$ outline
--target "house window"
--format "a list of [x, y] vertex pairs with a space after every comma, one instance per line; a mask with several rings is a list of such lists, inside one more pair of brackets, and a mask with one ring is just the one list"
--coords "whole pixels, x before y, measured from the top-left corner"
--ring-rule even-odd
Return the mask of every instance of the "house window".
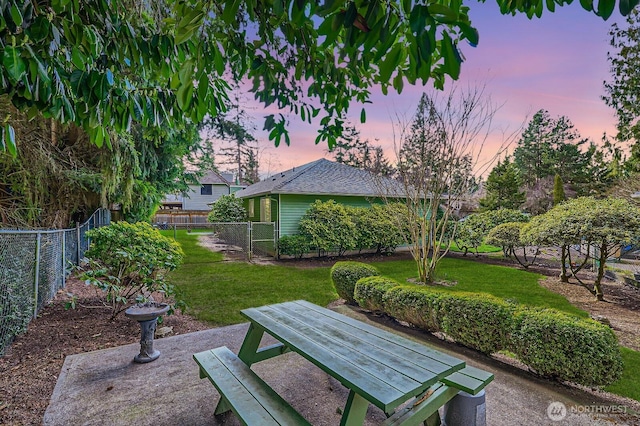
[[201, 195], [212, 195], [212, 184], [203, 184], [201, 187]]
[[254, 199], [250, 199], [248, 202], [248, 210], [249, 210], [248, 214], [250, 218], [253, 218], [255, 214], [255, 206]]
[[263, 222], [270, 222], [271, 220], [271, 199], [269, 198], [263, 198], [262, 200], [261, 198], [260, 221]]

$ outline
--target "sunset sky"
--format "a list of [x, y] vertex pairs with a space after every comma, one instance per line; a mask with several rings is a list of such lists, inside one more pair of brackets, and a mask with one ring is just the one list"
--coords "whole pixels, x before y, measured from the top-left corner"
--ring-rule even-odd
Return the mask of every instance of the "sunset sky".
[[[604, 93], [602, 82], [610, 78], [607, 57], [609, 46], [608, 30], [613, 22], [624, 23], [617, 10], [607, 22], [581, 8], [578, 2], [549, 13], [545, 11], [542, 18], [530, 20], [523, 16], [504, 16], [499, 13], [497, 5], [492, 2], [485, 4], [472, 2], [470, 16], [480, 35], [480, 42], [476, 49], [467, 44], [461, 45], [461, 50], [466, 59], [462, 66], [459, 86], [482, 85], [494, 104], [502, 105], [495, 117], [494, 132], [487, 150], [495, 149], [503, 132], [510, 133], [520, 129], [536, 111], [543, 108], [548, 110], [552, 117], [568, 116], [582, 136], [599, 142], [604, 132], [613, 135], [615, 131], [615, 119], [613, 113], [600, 98]], [[398, 115], [410, 117], [414, 112], [421, 94], [428, 87], [406, 85], [401, 96], [391, 92], [385, 96], [373, 89], [372, 104], [367, 105], [367, 123], [359, 124], [360, 106], [354, 105], [351, 119], [357, 126], [363, 138], [384, 146], [391, 158], [393, 142], [392, 118]], [[314, 143], [317, 127], [299, 122], [291, 117], [291, 146], [274, 147], [264, 132], [258, 132], [261, 149], [261, 173], [270, 174], [323, 157], [330, 158], [325, 143], [316, 147]], [[258, 129], [262, 127], [263, 115], [259, 106], [251, 111]]]

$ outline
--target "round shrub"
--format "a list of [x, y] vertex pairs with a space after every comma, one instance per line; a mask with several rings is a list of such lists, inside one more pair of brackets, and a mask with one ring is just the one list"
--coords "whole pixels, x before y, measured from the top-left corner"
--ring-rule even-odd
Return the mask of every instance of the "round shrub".
[[402, 286], [389, 289], [383, 296], [383, 300], [384, 312], [400, 321], [404, 321], [422, 329], [432, 332], [437, 332], [442, 331], [441, 324], [441, 316], [439, 310], [440, 300], [446, 293], [432, 288], [409, 286]]
[[167, 280], [167, 273], [175, 269], [183, 261], [183, 252], [179, 244], [173, 240], [162, 235], [148, 223], [140, 222], [133, 224], [125, 222], [116, 222], [109, 225], [87, 231], [86, 235], [91, 239], [91, 247], [84, 253], [89, 263], [83, 267], [82, 279], [104, 291], [107, 305], [111, 307], [111, 319], [113, 319], [132, 302], [146, 302], [153, 293], [159, 293], [172, 298], [176, 293], [176, 288]]
[[365, 277], [374, 276], [378, 276], [379, 274], [378, 270], [373, 266], [364, 263], [351, 261], [342, 261], [336, 263], [331, 270], [331, 279], [335, 289], [339, 296], [345, 300], [349, 304], [354, 304], [355, 302], [354, 295], [355, 285], [358, 280]]
[[512, 336], [510, 348], [520, 359], [542, 376], [552, 377], [588, 386], [595, 386], [611, 384], [621, 377], [623, 364], [616, 336], [609, 327], [593, 320], [574, 317], [551, 309], [525, 309], [516, 314], [515, 330]]
[[383, 297], [387, 291], [401, 284], [396, 281], [387, 277], [377, 276], [372, 276], [368, 277], [362, 278], [355, 284], [354, 297], [355, 301], [363, 308], [372, 311], [384, 311], [383, 301]]
[[244, 207], [243, 200], [236, 198], [234, 194], [223, 195], [214, 202], [211, 207], [212, 208], [208, 215], [208, 221], [214, 223], [222, 223], [243, 222], [247, 221], [247, 213]]
[[506, 348], [509, 342], [509, 338], [514, 326], [514, 317], [515, 305], [488, 294], [460, 293], [447, 293], [440, 298], [439, 303], [442, 330], [451, 338], [461, 344], [475, 349], [486, 354], [490, 354]]

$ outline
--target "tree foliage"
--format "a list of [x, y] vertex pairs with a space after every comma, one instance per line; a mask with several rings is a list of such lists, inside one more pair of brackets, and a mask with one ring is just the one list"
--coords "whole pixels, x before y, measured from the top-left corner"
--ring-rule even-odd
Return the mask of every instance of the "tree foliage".
[[496, 227], [504, 223], [525, 222], [529, 220], [528, 216], [518, 210], [510, 209], [497, 209], [470, 215], [460, 220], [455, 234], [453, 238], [459, 248], [463, 249], [465, 255], [471, 250], [476, 250], [485, 240], [491, 230]]
[[[583, 266], [590, 257], [598, 262], [598, 271], [592, 291], [599, 301], [604, 299], [601, 284], [607, 259], [619, 248], [624, 244], [629, 243], [640, 227], [640, 210], [626, 200], [613, 198], [599, 199], [591, 197], [579, 197], [558, 205], [543, 215], [535, 217], [523, 230], [523, 240], [543, 245], [555, 245], [562, 248], [562, 279], [567, 281], [566, 264], [572, 267], [570, 246], [582, 244], [589, 247]], [[572, 270], [574, 277], [578, 271], [580, 267]]]
[[344, 164], [361, 169], [366, 170], [378, 176], [392, 176], [396, 171], [385, 156], [382, 146], [377, 145], [373, 145], [367, 140], [360, 139], [360, 133], [355, 126], [347, 126], [341, 136], [337, 140], [335, 145], [330, 151], [333, 155], [336, 162]]
[[239, 182], [250, 184], [259, 182], [258, 142], [254, 135], [256, 128], [251, 118], [243, 107], [237, 83], [234, 89], [234, 95], [227, 112], [214, 116], [208, 117], [201, 125], [201, 130], [219, 144], [215, 157], [219, 166], [226, 165], [235, 173]]
[[183, 253], [178, 243], [162, 235], [147, 223], [141, 222], [133, 224], [125, 222], [116, 222], [111, 225], [87, 231], [87, 235], [91, 240], [91, 246], [85, 254], [89, 262], [83, 269], [82, 278], [105, 292], [105, 304], [110, 307], [112, 320], [132, 302], [145, 302], [151, 299], [152, 292], [171, 297], [175, 295], [175, 288], [166, 278], [166, 274], [182, 263]]
[[356, 246], [357, 231], [353, 221], [346, 207], [332, 200], [324, 202], [316, 200], [304, 214], [299, 223], [299, 233], [308, 239], [312, 247], [321, 252], [337, 251], [338, 255], [342, 255], [347, 250], [353, 250]]
[[554, 206], [566, 200], [562, 179], [560, 175], [556, 174], [554, 178], [553, 197], [553, 204]]
[[153, 128], [142, 129], [138, 124], [132, 128], [131, 134], [122, 136], [114, 135], [111, 150], [101, 150], [89, 141], [88, 135], [80, 128], [72, 124], [62, 125], [53, 120], [37, 118], [31, 120], [11, 106], [5, 97], [0, 97], [0, 109], [11, 113], [11, 123], [19, 137], [26, 142], [23, 146], [21, 155], [14, 158], [6, 152], [0, 152], [0, 171], [3, 177], [0, 187], [0, 221], [6, 226], [61, 228], [72, 226], [74, 221], [84, 221], [96, 208], [119, 204], [126, 219], [131, 221], [148, 220], [155, 210], [164, 194], [185, 189], [189, 181], [183, 160], [195, 150], [200, 138], [193, 124], [160, 132]]
[[224, 195], [219, 198], [213, 203], [212, 208], [208, 216], [208, 221], [214, 223], [241, 222], [247, 222], [247, 212], [241, 199], [236, 198], [234, 194], [229, 195]]
[[625, 27], [614, 23], [609, 31], [611, 50], [607, 56], [610, 64], [611, 74], [611, 80], [604, 83], [606, 94], [603, 98], [608, 106], [614, 109], [618, 120], [617, 127], [618, 132], [617, 139], [621, 141], [628, 141], [634, 144], [632, 155], [636, 171], [640, 171], [640, 94], [637, 89], [640, 85], [640, 76], [637, 71], [640, 64], [640, 14], [636, 8], [627, 17]]
[[537, 247], [530, 248], [521, 238], [521, 232], [527, 223], [519, 222], [507, 222], [499, 225], [490, 230], [485, 239], [486, 243], [492, 245], [501, 247], [505, 256], [515, 258], [518, 263], [525, 268], [531, 266], [535, 261], [539, 252]]
[[569, 119], [563, 116], [552, 118], [547, 110], [539, 110], [532, 118], [521, 136], [514, 153], [514, 162], [520, 173], [526, 192], [526, 201], [522, 208], [533, 214], [543, 213], [553, 206], [553, 193], [554, 175], [559, 175], [564, 183], [574, 188], [576, 192], [583, 194], [582, 187], [589, 188], [594, 177], [590, 174], [595, 147], [591, 144], [589, 148], [583, 149], [588, 140], [582, 138]]
[[486, 196], [480, 200], [480, 207], [484, 210], [509, 209], [518, 209], [525, 200], [525, 194], [521, 189], [522, 183], [518, 169], [508, 156], [503, 161], [499, 161], [489, 174], [485, 186]]
[[[0, 94], [8, 94], [13, 104], [33, 117], [39, 113], [62, 122], [72, 122], [86, 130], [92, 142], [99, 146], [110, 141], [110, 130], [120, 133], [128, 131], [135, 122], [147, 126], [170, 127], [186, 118], [198, 123], [208, 114], [213, 116], [225, 110], [227, 85], [224, 73], [231, 73], [236, 80], [249, 79], [256, 99], [265, 104], [289, 109], [307, 122], [324, 110], [317, 141], [327, 141], [331, 147], [342, 130], [343, 117], [352, 99], [361, 102], [368, 100], [370, 87], [379, 84], [385, 94], [391, 87], [401, 93], [405, 82], [411, 83], [432, 81], [438, 87], [443, 87], [446, 75], [457, 80], [462, 59], [458, 46], [463, 40], [475, 45], [479, 42], [478, 32], [470, 23], [467, 5], [441, 1], [429, 4], [409, 2], [378, 2], [338, 0], [329, 2], [271, 1], [175, 1], [135, 2], [128, 0], [104, 0], [35, 2], [31, 0], [5, 0], [0, 5]], [[502, 14], [523, 13], [530, 17], [541, 15], [545, 7], [550, 11], [571, 1], [515, 1], [497, 0]], [[269, 115], [264, 123], [272, 139], [289, 141], [285, 116]], [[607, 19], [613, 11], [615, 0], [583, 0], [582, 7]], [[3, 123], [0, 139], [11, 153], [17, 152], [13, 127]], [[621, 14], [627, 15], [638, 0], [619, 2]]]

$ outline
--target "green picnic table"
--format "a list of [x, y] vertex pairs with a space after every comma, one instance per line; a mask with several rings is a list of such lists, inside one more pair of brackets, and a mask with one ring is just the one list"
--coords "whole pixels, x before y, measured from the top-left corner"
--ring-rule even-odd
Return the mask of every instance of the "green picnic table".
[[[308, 423], [249, 368], [253, 364], [293, 350], [336, 379], [350, 390], [340, 425], [363, 425], [369, 403], [381, 408], [388, 417], [387, 425], [439, 424], [438, 409], [454, 397], [461, 390], [474, 395], [481, 391], [493, 378], [492, 374], [466, 365], [464, 361], [400, 336], [305, 301], [299, 300], [243, 310], [242, 314], [250, 321], [249, 329], [237, 357], [224, 347], [195, 354], [194, 358], [199, 365], [201, 378], [209, 378], [221, 395], [215, 414], [220, 414], [231, 410], [247, 425], [285, 424], [296, 425]], [[265, 332], [280, 342], [266, 347], [259, 347]]]

